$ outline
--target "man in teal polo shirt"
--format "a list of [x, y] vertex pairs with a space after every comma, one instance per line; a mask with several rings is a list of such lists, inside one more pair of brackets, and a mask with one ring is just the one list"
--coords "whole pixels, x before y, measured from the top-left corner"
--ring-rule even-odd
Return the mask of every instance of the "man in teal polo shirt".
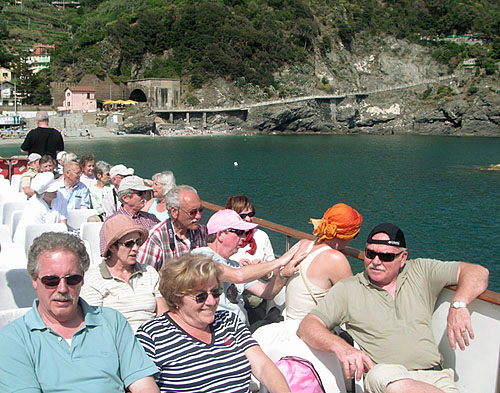
[[112, 309], [89, 306], [79, 295], [83, 281], [83, 275], [89, 265], [89, 259], [83, 243], [76, 237], [70, 234], [48, 232], [35, 239], [28, 257], [28, 270], [38, 298], [25, 316], [18, 319], [0, 330], [0, 392], [7, 392], [102, 392], [124, 392], [126, 387], [132, 393], [159, 392], [152, 376], [158, 369], [144, 352], [141, 346], [136, 340], [128, 323], [120, 313]]
[[[407, 261], [406, 243], [403, 232], [395, 224], [385, 223], [375, 227], [368, 236], [365, 252], [365, 271], [336, 283], [325, 297], [301, 322], [297, 334], [311, 347], [336, 354], [347, 378], [361, 378], [362, 373], [367, 372], [364, 381], [366, 393], [401, 392], [410, 393], [458, 393], [454, 380], [453, 369], [441, 369], [441, 357], [432, 333], [432, 315], [437, 298], [442, 289], [448, 285], [459, 284], [453, 297], [448, 316], [448, 336], [451, 347], [455, 349], [457, 344], [463, 351], [469, 343], [469, 339], [474, 337], [467, 305], [487, 289], [488, 270], [481, 266], [462, 262], [446, 262], [421, 258]], [[330, 332], [335, 326], [345, 324], [347, 329], [359, 346], [359, 350], [347, 344], [344, 340]]]

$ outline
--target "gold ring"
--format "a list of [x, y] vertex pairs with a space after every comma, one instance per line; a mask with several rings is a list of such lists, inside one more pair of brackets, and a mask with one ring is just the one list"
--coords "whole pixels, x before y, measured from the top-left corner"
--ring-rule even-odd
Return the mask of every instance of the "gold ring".
[[468, 331], [466, 329], [462, 329], [461, 331], [462, 333], [466, 333]]

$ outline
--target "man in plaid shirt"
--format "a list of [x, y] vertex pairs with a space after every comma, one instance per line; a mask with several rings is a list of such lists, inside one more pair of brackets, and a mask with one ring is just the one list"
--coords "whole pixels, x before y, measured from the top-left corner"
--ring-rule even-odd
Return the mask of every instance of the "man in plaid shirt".
[[207, 232], [206, 227], [200, 224], [203, 208], [197, 192], [194, 188], [186, 185], [183, 185], [175, 187], [168, 192], [165, 198], [168, 211], [170, 218], [165, 221], [152, 230], [149, 237], [139, 250], [137, 257], [138, 262], [150, 265], [159, 271], [164, 263], [169, 259], [177, 257], [195, 248], [203, 247], [207, 245]]

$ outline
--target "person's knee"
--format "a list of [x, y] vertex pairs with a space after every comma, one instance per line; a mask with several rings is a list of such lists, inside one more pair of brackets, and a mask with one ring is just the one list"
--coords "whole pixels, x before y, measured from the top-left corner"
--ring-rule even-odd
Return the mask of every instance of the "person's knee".
[[365, 390], [369, 393], [384, 393], [389, 392], [386, 387], [390, 384], [405, 378], [408, 378], [408, 372], [406, 368], [400, 365], [381, 364], [377, 364], [367, 373], [364, 380]]

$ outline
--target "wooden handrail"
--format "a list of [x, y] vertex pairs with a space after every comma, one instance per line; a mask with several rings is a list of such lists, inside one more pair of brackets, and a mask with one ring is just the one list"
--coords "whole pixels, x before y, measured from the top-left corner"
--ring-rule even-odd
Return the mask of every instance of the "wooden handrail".
[[[253, 222], [265, 228], [282, 234], [288, 237], [292, 237], [298, 239], [316, 240], [316, 237], [310, 234], [296, 230], [295, 229], [278, 224], [260, 218], [254, 217]], [[477, 298], [500, 306], [500, 293], [495, 292], [487, 290]], [[344, 254], [364, 261], [364, 251], [358, 250], [347, 246], [345, 249], [341, 250]], [[224, 209], [224, 207], [208, 202], [202, 200], [202, 205], [206, 208], [213, 211]], [[453, 290], [458, 289], [455, 285], [447, 287]]]

